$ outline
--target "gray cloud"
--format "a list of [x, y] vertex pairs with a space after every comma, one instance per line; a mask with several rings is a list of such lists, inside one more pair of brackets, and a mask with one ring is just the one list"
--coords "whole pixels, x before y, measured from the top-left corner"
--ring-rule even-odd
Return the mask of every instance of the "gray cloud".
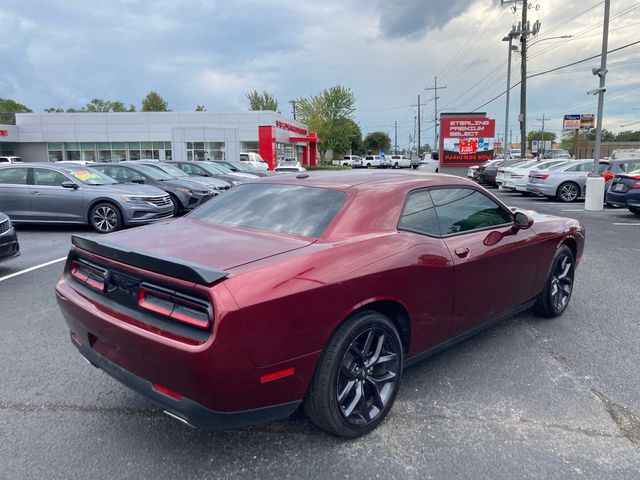
[[468, 6], [472, 4], [474, 0], [384, 0], [379, 4], [380, 18], [380, 30], [383, 35], [392, 38], [401, 38], [406, 37], [412, 39], [419, 38], [429, 30], [443, 25], [464, 11]]

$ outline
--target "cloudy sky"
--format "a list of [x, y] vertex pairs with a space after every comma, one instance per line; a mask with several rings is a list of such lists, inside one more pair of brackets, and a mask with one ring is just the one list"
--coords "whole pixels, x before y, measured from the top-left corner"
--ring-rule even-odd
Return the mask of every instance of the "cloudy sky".
[[[284, 114], [290, 112], [289, 100], [310, 95], [337, 83], [352, 88], [357, 98], [356, 118], [364, 133], [381, 129], [393, 135], [393, 122], [398, 121], [398, 144], [404, 147], [413, 131], [417, 94], [423, 95], [422, 142], [433, 142], [433, 92], [434, 76], [447, 88], [438, 92], [441, 111], [472, 111], [505, 90], [507, 46], [501, 39], [521, 15], [493, 0], [324, 0], [320, 2], [281, 0], [56, 0], [3, 0], [0, 4], [0, 98], [12, 98], [39, 112], [48, 107], [80, 107], [95, 97], [132, 103], [139, 107], [144, 94], [153, 89], [162, 94], [173, 110], [188, 111], [203, 103], [209, 111], [239, 111], [248, 108], [244, 93], [253, 88], [274, 93]], [[538, 0], [529, 11], [529, 19], [543, 23], [539, 35], [529, 43], [557, 36], [574, 35], [569, 39], [551, 39], [532, 45], [529, 57], [529, 72], [536, 73], [600, 53], [604, 4], [596, 0]], [[589, 69], [600, 62], [593, 60], [564, 70], [530, 79], [528, 100], [529, 128], [539, 128], [538, 118], [550, 117], [546, 128], [559, 131], [564, 113], [596, 113], [596, 98], [585, 94], [598, 85]], [[629, 128], [640, 129], [640, 44], [610, 55], [604, 126], [618, 132], [622, 125], [638, 121]], [[640, 40], [640, 4], [635, 0], [612, 1], [610, 49]], [[496, 119], [499, 133], [504, 130], [504, 96], [480, 109]], [[516, 141], [519, 88], [512, 90], [511, 128]], [[514, 54], [513, 79], [519, 80], [519, 54]]]

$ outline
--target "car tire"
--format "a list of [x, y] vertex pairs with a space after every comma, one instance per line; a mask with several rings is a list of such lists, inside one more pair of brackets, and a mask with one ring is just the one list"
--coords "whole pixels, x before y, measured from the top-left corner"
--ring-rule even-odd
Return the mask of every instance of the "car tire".
[[118, 207], [111, 203], [107, 202], [102, 202], [94, 205], [89, 214], [89, 223], [96, 232], [103, 234], [114, 232], [121, 229], [123, 226], [123, 217]]
[[580, 195], [580, 187], [574, 182], [563, 182], [558, 188], [556, 194], [556, 199], [559, 201], [568, 203], [577, 200]]
[[575, 258], [570, 248], [565, 245], [561, 245], [555, 253], [542, 292], [539, 294], [533, 307], [534, 314], [546, 318], [551, 318], [556, 317], [562, 314], [566, 308], [570, 300], [573, 288], [575, 269]]
[[628, 207], [629, 211], [634, 214], [639, 215], [640, 215], [640, 208], [634, 207]]
[[404, 352], [402, 342], [395, 326], [385, 315], [374, 311], [363, 311], [352, 316], [340, 326], [325, 347], [322, 353], [306, 396], [304, 400], [304, 409], [307, 416], [318, 427], [336, 436], [354, 438], [368, 433], [377, 427], [384, 419], [394, 403], [400, 384], [404, 360]]
[[173, 204], [173, 215], [174, 217], [181, 213], [183, 211], [183, 207], [179, 200], [175, 195], [171, 194], [169, 194], [170, 197]]
[[418, 168], [418, 165], [412, 165], [412, 167], [414, 170]]
[[396, 163], [394, 163], [393, 168], [395, 169], [399, 169], [399, 165], [396, 161]]
[[369, 163], [367, 163], [366, 167], [367, 169], [371, 169], [371, 164]]

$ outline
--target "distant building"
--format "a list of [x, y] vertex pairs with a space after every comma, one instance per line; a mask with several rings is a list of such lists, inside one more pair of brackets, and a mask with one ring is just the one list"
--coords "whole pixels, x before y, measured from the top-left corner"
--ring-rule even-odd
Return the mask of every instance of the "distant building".
[[0, 154], [13, 154], [21, 157], [24, 161], [51, 161], [72, 160], [111, 162], [144, 158], [183, 160], [227, 159], [238, 160], [240, 152], [258, 152], [273, 169], [282, 158], [296, 158], [302, 165], [315, 165], [317, 157], [317, 138], [305, 125], [270, 111], [252, 111], [235, 113], [195, 112], [59, 113], [16, 113], [16, 125], [0, 125]]

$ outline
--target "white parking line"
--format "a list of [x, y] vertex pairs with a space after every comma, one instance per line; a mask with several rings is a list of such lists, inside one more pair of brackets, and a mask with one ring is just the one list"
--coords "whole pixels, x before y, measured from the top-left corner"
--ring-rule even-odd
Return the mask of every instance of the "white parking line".
[[22, 270], [5, 276], [0, 278], [0, 282], [4, 281], [17, 276], [51, 265], [56, 263], [61, 262], [67, 259], [66, 256], [51, 261]]
[[640, 223], [613, 223], [613, 225], [622, 226], [640, 226]]

